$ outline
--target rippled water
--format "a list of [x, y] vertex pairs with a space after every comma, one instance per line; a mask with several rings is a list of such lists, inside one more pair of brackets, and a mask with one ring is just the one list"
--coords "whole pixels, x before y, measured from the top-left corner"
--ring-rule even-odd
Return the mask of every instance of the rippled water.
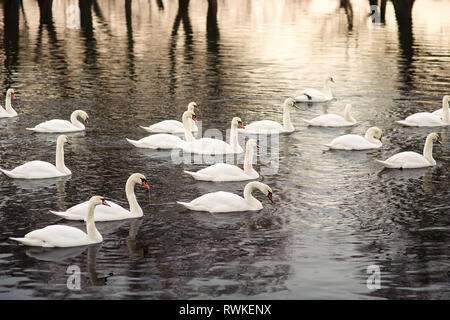
[[[77, 1], [53, 1], [52, 12], [31, 0], [24, 0], [22, 9], [13, 0], [3, 5], [3, 44], [0, 53], [3, 88], [14, 87], [17, 99], [12, 103], [21, 116], [0, 121], [0, 167], [11, 168], [34, 159], [54, 161], [56, 135], [32, 134], [24, 129], [50, 118], [68, 119], [73, 109], [87, 110], [91, 120], [85, 133], [69, 134], [73, 144], [65, 147], [66, 164], [73, 172], [71, 177], [45, 181], [18, 181], [0, 175], [0, 298], [52, 299], [73, 298], [187, 299], [191, 298], [274, 299], [328, 298], [359, 299], [389, 298], [449, 299], [449, 229], [450, 165], [448, 128], [403, 128], [393, 122], [421, 110], [433, 111], [440, 108], [443, 94], [450, 94], [450, 42], [449, 1], [415, 0], [412, 12], [412, 28], [402, 20], [398, 24], [391, 1], [386, 6], [386, 24], [373, 24], [367, 19], [368, 1], [351, 1], [352, 20], [338, 1], [217, 1], [217, 19], [207, 1], [192, 1], [187, 8], [176, 1], [82, 1], [80, 29], [69, 28], [66, 10]], [[172, 162], [170, 153], [137, 149], [126, 142], [125, 138], [140, 139], [148, 134], [137, 126], [180, 117], [190, 100], [199, 103], [203, 131], [214, 127], [224, 134], [233, 116], [240, 116], [245, 123], [262, 119], [282, 120], [282, 101], [306, 87], [321, 87], [326, 74], [332, 74], [336, 82], [332, 89], [337, 100], [322, 104], [305, 104], [291, 113], [296, 132], [279, 137], [279, 156], [270, 168], [263, 153], [258, 156], [257, 170], [271, 169], [259, 179], [274, 189], [274, 206], [262, 194], [254, 193], [264, 206], [263, 211], [222, 214], [189, 211], [176, 204], [219, 189], [241, 194], [245, 183], [218, 183], [196, 182], [182, 170], [198, 170], [206, 165]], [[145, 213], [141, 219], [96, 224], [105, 239], [101, 245], [66, 249], [28, 248], [7, 239], [16, 236], [59, 222], [84, 228], [83, 223], [63, 221], [47, 210], [63, 210], [98, 193], [127, 207], [124, 191], [125, 180], [134, 171], [148, 176], [151, 192], [136, 186], [137, 198]], [[434, 147], [435, 167], [415, 170], [385, 170], [376, 162], [404, 149], [421, 152], [426, 135], [433, 130], [440, 134], [444, 145]], [[384, 145], [380, 150], [353, 152], [329, 151], [323, 145], [344, 132], [362, 134], [374, 124], [384, 130]], [[350, 102], [359, 124], [352, 128], [307, 128], [301, 118], [309, 119], [324, 112], [339, 112]], [[376, 264], [381, 269], [381, 290], [369, 290], [366, 285], [368, 266]], [[81, 269], [81, 291], [67, 289], [67, 268], [73, 264]]]

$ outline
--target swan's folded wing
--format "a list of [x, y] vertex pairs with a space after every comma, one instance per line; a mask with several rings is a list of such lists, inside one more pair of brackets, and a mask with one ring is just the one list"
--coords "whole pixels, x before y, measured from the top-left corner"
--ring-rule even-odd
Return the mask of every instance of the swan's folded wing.
[[183, 148], [185, 144], [185, 141], [178, 137], [174, 135], [168, 134], [154, 134], [136, 141], [136, 140], [127, 139], [128, 142], [136, 146], [136, 147], [156, 149], [166, 149]]
[[46, 162], [37, 160], [35, 161], [31, 161], [17, 167], [9, 172], [14, 175], [15, 178], [31, 179], [34, 178], [34, 179], [45, 178], [61, 176], [62, 174], [56, 168], [53, 164]]
[[269, 120], [263, 120], [259, 121], [253, 122], [245, 126], [245, 129], [243, 129], [243, 132], [250, 133], [248, 132], [255, 133], [261, 133], [270, 132], [272, 131], [277, 132], [284, 131], [284, 129], [282, 125], [275, 121]]
[[209, 181], [234, 181], [239, 178], [246, 176], [243, 170], [237, 166], [225, 163], [218, 163], [213, 165], [195, 172], [184, 171], [191, 175], [198, 180]]
[[384, 161], [378, 161], [391, 168], [418, 168], [423, 167], [430, 166], [430, 164], [422, 155], [415, 152], [408, 151], [402, 152], [394, 155]]
[[[112, 201], [108, 200], [109, 207], [107, 206], [96, 206], [94, 210], [94, 221], [110, 221], [119, 220], [132, 217], [130, 212]], [[50, 211], [52, 213], [69, 220], [85, 220], [88, 213], [89, 201], [85, 201], [70, 208], [64, 212], [60, 212]]]
[[348, 125], [348, 123], [342, 116], [335, 114], [325, 114], [314, 118], [310, 120], [303, 120], [306, 122], [311, 125], [316, 126], [337, 126]]
[[399, 123], [408, 126], [440, 126], [444, 125], [442, 119], [438, 116], [434, 114], [426, 112], [420, 112], [422, 113], [418, 113], [408, 116], [405, 120], [397, 121]]
[[25, 238], [32, 240], [42, 241], [42, 246], [49, 247], [61, 247], [81, 245], [85, 244], [86, 238], [86, 234], [81, 230], [77, 228], [72, 227], [63, 225], [52, 225], [44, 228], [33, 231], [25, 235]]
[[349, 135], [344, 135], [336, 138], [331, 142], [330, 147], [331, 148], [335, 149], [354, 150], [361, 150], [371, 148], [373, 148], [372, 144], [367, 141], [364, 137], [358, 135], [352, 134], [347, 134]]
[[30, 130], [40, 132], [56, 132], [73, 131], [80, 130], [80, 129], [74, 126], [70, 121], [57, 119], [52, 119], [54, 120], [49, 120], [44, 122], [37, 125], [33, 128], [27, 128], [27, 130]]
[[214, 212], [222, 212], [243, 211], [247, 210], [245, 200], [240, 196], [229, 192], [219, 191], [217, 192], [209, 193], [199, 197], [191, 201], [190, 205], [193, 210], [205, 211]]

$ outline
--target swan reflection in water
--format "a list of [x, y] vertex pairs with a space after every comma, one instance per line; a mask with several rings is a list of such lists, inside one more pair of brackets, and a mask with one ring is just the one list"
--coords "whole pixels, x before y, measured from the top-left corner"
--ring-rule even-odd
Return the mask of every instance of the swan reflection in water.
[[[52, 248], [34, 247], [26, 251], [26, 255], [42, 261], [53, 262], [60, 262], [69, 259], [73, 259], [81, 254], [86, 251], [86, 246], [77, 246], [79, 247], [57, 248]], [[107, 279], [113, 276], [113, 273], [111, 272], [106, 276], [101, 276], [97, 273], [96, 262], [96, 258], [98, 252], [102, 246], [101, 242], [100, 244], [87, 245], [87, 268], [89, 276], [90, 281], [92, 286], [102, 286], [107, 284]], [[64, 277], [68, 276], [64, 272]]]

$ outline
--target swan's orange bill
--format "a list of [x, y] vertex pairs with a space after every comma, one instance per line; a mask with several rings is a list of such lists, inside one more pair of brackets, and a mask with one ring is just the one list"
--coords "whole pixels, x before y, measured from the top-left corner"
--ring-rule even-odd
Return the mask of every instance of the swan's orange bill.
[[149, 190], [150, 190], [150, 186], [148, 185], [147, 181], [142, 181], [142, 185], [148, 189]]
[[439, 136], [436, 141], [437, 143], [442, 144], [442, 142], [439, 138]]
[[274, 203], [274, 201], [272, 197], [272, 193], [270, 191], [267, 196], [268, 196], [268, 198], [272, 201], [270, 202]]
[[12, 100], [13, 99], [15, 99], [15, 97], [14, 93], [11, 93]]
[[89, 118], [86, 118], [85, 121], [86, 124], [88, 124], [89, 120]]
[[69, 141], [67, 138], [66, 143], [70, 145], [71, 144], [70, 139]]
[[245, 129], [245, 128], [242, 122], [240, 121], [238, 121], [238, 123], [239, 127]]
[[102, 200], [102, 204], [109, 207], [111, 206], [105, 201], [107, 200]]
[[193, 115], [192, 118], [194, 121], [197, 121], [197, 119], [196, 115]]

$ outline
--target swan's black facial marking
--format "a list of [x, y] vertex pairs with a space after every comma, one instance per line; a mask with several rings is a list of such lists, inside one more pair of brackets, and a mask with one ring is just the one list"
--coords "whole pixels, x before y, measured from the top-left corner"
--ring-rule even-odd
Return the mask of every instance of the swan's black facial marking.
[[148, 184], [147, 180], [144, 178], [140, 178], [141, 180], [141, 184], [149, 190], [150, 190], [150, 186]]
[[106, 206], [110, 207], [110, 206], [103, 197], [102, 199], [101, 197], [102, 204]]
[[270, 200], [273, 204], [274, 202], [272, 195], [272, 192], [269, 191], [267, 195], [267, 196]]

